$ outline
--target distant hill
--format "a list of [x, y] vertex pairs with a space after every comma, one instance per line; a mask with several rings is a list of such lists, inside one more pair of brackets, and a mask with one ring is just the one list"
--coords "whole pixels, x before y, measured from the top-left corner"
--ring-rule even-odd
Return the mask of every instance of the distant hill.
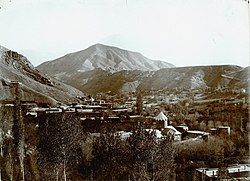
[[37, 102], [56, 104], [57, 102], [68, 103], [76, 100], [76, 96], [82, 96], [83, 94], [82, 92], [76, 89], [57, 80], [44, 75], [44, 74], [35, 69], [32, 64], [28, 61], [26, 57], [8, 49], [0, 46], [0, 92], [1, 92], [0, 96], [0, 100], [13, 100], [13, 95], [10, 91], [9, 87], [5, 86], [11, 81], [17, 81], [21, 83], [21, 87], [23, 91], [23, 100], [28, 101], [39, 101]]
[[159, 70], [148, 76], [146, 80], [142, 83], [142, 88], [147, 90], [154, 89], [162, 89], [167, 88], [172, 89], [176, 88], [191, 89], [198, 89], [209, 88], [224, 87], [228, 86], [231, 79], [226, 78], [222, 75], [226, 75], [232, 72], [236, 72], [242, 70], [242, 67], [237, 66], [233, 65], [213, 65], [209, 66], [201, 66], [183, 67], [164, 69]]
[[55, 60], [50, 61], [43, 63], [37, 67], [39, 70], [49, 75], [60, 78], [64, 76], [68, 76], [68, 77], [73, 75], [80, 74], [83, 72], [90, 71], [97, 69], [101, 69], [112, 73], [117, 72], [123, 70], [130, 70], [153, 71], [163, 68], [175, 67], [171, 64], [163, 61], [152, 60], [145, 57], [139, 53], [121, 49], [120, 48], [108, 46], [100, 44], [96, 44], [84, 50], [77, 52], [68, 54], [62, 57]]
[[219, 65], [203, 66], [181, 67], [175, 67], [171, 64], [161, 61], [157, 61], [151, 60], [138, 53], [104, 45], [98, 44], [78, 52], [69, 54], [55, 60], [43, 63], [37, 67], [41, 71], [88, 94], [95, 94], [101, 92], [109, 92], [112, 94], [116, 94], [120, 92], [131, 92], [139, 89], [144, 90], [150, 90], [173, 89], [179, 88], [184, 89], [202, 89], [211, 87], [215, 88], [220, 87], [227, 87], [231, 88], [238, 87], [246, 88], [248, 84], [247, 73], [247, 69], [234, 65]]
[[233, 88], [237, 87], [240, 88], [245, 88], [249, 86], [250, 80], [250, 76], [249, 74], [250, 68], [249, 66], [245, 68], [240, 70], [241, 71], [233, 72], [234, 73], [229, 76], [231, 76], [235, 78], [231, 80], [229, 84], [230, 87]]
[[[178, 88], [183, 89], [198, 89], [211, 88], [226, 87], [233, 88], [232, 79], [227, 78], [223, 77], [229, 73], [236, 72], [241, 72], [242, 68], [238, 66], [226, 65], [221, 66], [203, 66], [191, 67], [169, 68], [162, 69], [155, 71], [125, 70], [117, 72], [112, 73], [101, 69], [97, 69], [90, 71], [80, 73], [73, 75], [69, 77], [63, 75], [60, 80], [75, 87], [80, 90], [89, 94], [94, 94], [102, 92], [109, 92], [112, 94], [116, 94], [120, 92], [132, 92], [138, 90], [143, 90], [147, 91], [151, 90], [174, 89]], [[247, 80], [239, 81], [236, 79], [234, 85], [247, 88], [244, 86], [247, 85]]]

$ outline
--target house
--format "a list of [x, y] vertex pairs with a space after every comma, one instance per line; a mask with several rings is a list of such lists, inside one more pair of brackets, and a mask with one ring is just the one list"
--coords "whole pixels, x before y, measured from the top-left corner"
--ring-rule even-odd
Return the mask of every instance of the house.
[[226, 136], [230, 136], [231, 132], [231, 128], [228, 126], [219, 126], [216, 128], [212, 128], [210, 129], [210, 133], [215, 136], [216, 134], [216, 136], [220, 136], [225, 137]]
[[225, 180], [229, 181], [234, 180], [249, 180], [250, 178], [250, 165], [248, 164], [235, 164], [237, 165], [232, 165], [227, 167], [220, 171], [220, 169], [218, 168], [202, 168], [196, 169], [193, 180], [212, 181], [218, 180], [219, 178], [217, 177], [223, 177], [219, 180]]
[[131, 132], [121, 131], [117, 131], [115, 134], [120, 136], [122, 140], [123, 139], [126, 139], [130, 137], [133, 133]]
[[171, 125], [170, 126], [166, 126], [164, 129], [163, 127], [162, 134], [171, 138], [172, 140], [177, 141], [181, 141], [182, 133], [180, 132], [175, 128]]
[[145, 129], [147, 132], [152, 133], [154, 132], [157, 139], [161, 139], [164, 135], [163, 136], [162, 131], [155, 129]]
[[222, 136], [229, 136], [231, 132], [230, 127], [228, 126], [219, 126], [217, 129], [217, 135]]
[[[185, 132], [185, 131], [188, 131], [189, 129], [187, 125], [179, 125], [179, 126], [177, 126], [177, 128], [180, 132]], [[181, 129], [179, 130], [179, 129]], [[180, 130], [181, 130], [181, 131]]]
[[209, 137], [210, 133], [202, 131], [196, 130], [190, 130], [186, 131], [183, 139], [187, 140], [186, 139], [196, 138], [200, 138], [207, 139]]

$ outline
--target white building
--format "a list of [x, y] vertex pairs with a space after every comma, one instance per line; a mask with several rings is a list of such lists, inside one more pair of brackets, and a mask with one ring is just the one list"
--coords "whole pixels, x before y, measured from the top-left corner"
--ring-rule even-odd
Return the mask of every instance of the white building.
[[162, 131], [163, 133], [164, 134], [171, 137], [172, 139], [173, 137], [173, 140], [177, 141], [181, 141], [181, 134], [182, 136], [181, 132], [180, 132], [175, 128], [171, 125], [168, 125], [168, 119], [166, 115], [161, 111], [155, 118], [155, 120], [160, 121], [164, 121], [164, 127]]
[[160, 121], [164, 121], [164, 127], [165, 129], [168, 125], [168, 119], [166, 115], [161, 111], [155, 118], [155, 120]]

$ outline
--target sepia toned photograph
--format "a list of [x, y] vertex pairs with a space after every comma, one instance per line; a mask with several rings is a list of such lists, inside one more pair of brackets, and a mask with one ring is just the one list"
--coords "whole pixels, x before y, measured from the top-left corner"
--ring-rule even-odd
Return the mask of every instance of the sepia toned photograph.
[[249, 117], [250, 109], [249, 97], [250, 79], [250, 0], [56, 0], [0, 0], [0, 181], [250, 181], [250, 121]]

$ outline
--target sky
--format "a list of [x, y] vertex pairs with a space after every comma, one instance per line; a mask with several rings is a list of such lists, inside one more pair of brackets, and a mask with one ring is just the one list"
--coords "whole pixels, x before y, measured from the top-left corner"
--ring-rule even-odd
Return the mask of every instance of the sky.
[[23, 54], [36, 66], [45, 61], [52, 60], [72, 52], [82, 50], [96, 43], [100, 43], [138, 52], [151, 59], [158, 60], [162, 60], [178, 66], [208, 65], [215, 64], [233, 64], [243, 66], [249, 66], [249, 20], [248, 7], [247, 3], [242, 0], [56, 0], [0, 0], [0, 45]]

